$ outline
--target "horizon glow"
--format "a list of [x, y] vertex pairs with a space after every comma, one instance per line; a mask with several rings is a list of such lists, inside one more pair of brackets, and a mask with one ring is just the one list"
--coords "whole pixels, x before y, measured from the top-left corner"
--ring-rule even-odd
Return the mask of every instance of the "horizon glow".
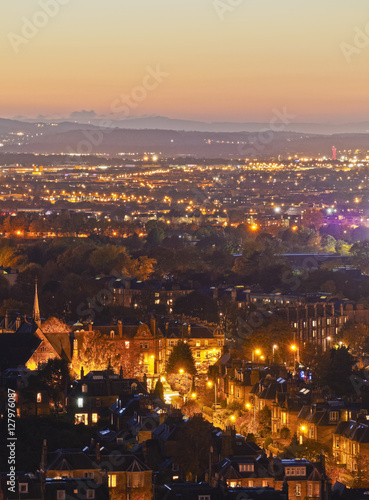
[[[90, 0], [87, 4], [81, 0], [65, 0], [55, 15], [15, 52], [8, 34], [22, 35], [25, 19], [30, 20], [41, 10], [40, 0], [18, 0], [1, 7], [0, 27], [3, 34], [2, 43], [1, 116], [10, 118], [14, 116], [68, 118], [73, 111], [94, 110], [95, 114], [115, 119], [120, 117], [112, 110], [112, 104], [141, 85], [147, 73], [146, 67], [158, 67], [169, 75], [130, 110], [130, 117], [152, 115], [208, 121], [269, 121], [275, 108], [286, 108], [300, 122], [363, 121], [367, 119], [369, 108], [367, 84], [369, 73], [367, 62], [369, 47], [363, 39], [360, 50], [354, 44], [357, 29], [364, 31], [369, 19], [367, 3], [362, 0], [313, 0], [308, 3], [301, 0], [241, 0], [220, 18], [213, 0], [158, 0], [154, 2], [147, 0]], [[342, 42], [356, 48], [349, 63], [342, 50]], [[219, 5], [228, 4], [230, 0], [219, 0]]]

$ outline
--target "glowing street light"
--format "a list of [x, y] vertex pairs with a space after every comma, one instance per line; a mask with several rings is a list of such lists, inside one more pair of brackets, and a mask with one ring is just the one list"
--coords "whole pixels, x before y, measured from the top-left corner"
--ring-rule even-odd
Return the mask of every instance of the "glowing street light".
[[252, 354], [252, 360], [254, 363], [255, 359], [255, 355], [259, 357], [260, 357], [261, 353], [261, 350], [259, 349], [257, 349], [253, 351]]
[[216, 381], [213, 383], [210, 379], [207, 383], [207, 385], [210, 389], [214, 384], [214, 410], [216, 411], [217, 407], [217, 385]]
[[179, 373], [182, 375], [184, 373], [184, 369], [182, 367], [180, 370], [179, 368]]
[[297, 359], [299, 363], [299, 347], [297, 345], [293, 344], [292, 346], [291, 344], [291, 350], [293, 351], [294, 355], [294, 374], [296, 374], [296, 368], [295, 370], [296, 362], [296, 353], [297, 355]]

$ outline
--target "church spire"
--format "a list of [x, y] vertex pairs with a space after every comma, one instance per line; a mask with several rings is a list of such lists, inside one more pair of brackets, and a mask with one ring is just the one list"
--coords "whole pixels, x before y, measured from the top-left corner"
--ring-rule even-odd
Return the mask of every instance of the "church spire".
[[35, 293], [34, 297], [33, 316], [34, 321], [40, 328], [41, 324], [41, 321], [39, 305], [38, 296], [38, 289], [37, 287], [38, 281], [36, 277], [35, 284]]

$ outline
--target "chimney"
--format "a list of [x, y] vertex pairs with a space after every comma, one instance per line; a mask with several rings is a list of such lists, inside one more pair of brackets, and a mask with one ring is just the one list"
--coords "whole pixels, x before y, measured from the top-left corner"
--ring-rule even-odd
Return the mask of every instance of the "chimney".
[[123, 335], [123, 325], [121, 320], [118, 320], [118, 332], [120, 339]]
[[235, 429], [232, 427], [227, 426], [225, 431], [223, 431], [221, 449], [221, 455], [223, 458], [231, 456], [233, 456], [233, 449], [235, 437]]
[[95, 453], [96, 457], [96, 462], [99, 464], [101, 460], [100, 445], [98, 442], [96, 445]]
[[213, 299], [216, 299], [214, 300], [218, 299], [218, 289], [216, 286], [213, 290]]
[[90, 320], [88, 323], [88, 331], [92, 332], [90, 331], [92, 331], [92, 323]]
[[21, 324], [21, 319], [19, 314], [17, 314], [16, 321], [16, 330], [18, 330], [20, 328]]
[[150, 329], [153, 336], [157, 335], [156, 334], [156, 319], [154, 318], [150, 318]]
[[7, 329], [9, 325], [9, 320], [8, 311], [6, 311], [5, 320], [4, 326], [6, 330]]
[[83, 380], [84, 376], [84, 370], [83, 365], [80, 370], [80, 379]]
[[165, 324], [165, 332], [167, 333], [168, 332], [169, 324], [167, 321]]
[[123, 368], [121, 364], [120, 366], [120, 370], [119, 374], [121, 380], [122, 379], [124, 378]]
[[43, 472], [44, 473], [47, 466], [47, 441], [45, 438], [43, 441], [42, 453], [41, 460], [41, 472]]
[[187, 332], [190, 337], [191, 335], [191, 324], [188, 324], [187, 328]]

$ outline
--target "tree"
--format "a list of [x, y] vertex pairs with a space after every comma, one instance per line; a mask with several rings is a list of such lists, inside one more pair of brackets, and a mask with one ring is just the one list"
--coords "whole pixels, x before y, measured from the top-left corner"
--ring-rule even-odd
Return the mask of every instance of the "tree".
[[179, 341], [172, 351], [168, 360], [166, 369], [168, 374], [177, 374], [183, 372], [192, 375], [192, 376], [196, 374], [195, 362], [192, 353], [190, 346], [186, 343], [182, 341]]
[[173, 308], [174, 314], [182, 314], [193, 317], [197, 317], [203, 320], [214, 322], [218, 322], [218, 306], [214, 300], [206, 295], [198, 291], [194, 291], [189, 294], [179, 297], [175, 302]]
[[322, 387], [327, 386], [334, 395], [339, 396], [348, 396], [353, 393], [354, 387], [351, 381], [351, 376], [353, 372], [352, 368], [355, 363], [355, 358], [350, 354], [349, 349], [343, 345], [337, 348], [333, 348], [326, 352], [322, 358], [322, 362], [317, 369], [315, 382]]
[[202, 418], [202, 416], [195, 415], [184, 424], [182, 431], [179, 436], [174, 457], [174, 461], [179, 464], [181, 472], [186, 478], [197, 480], [198, 476], [204, 473], [208, 466], [211, 441], [211, 437], [210, 424]]
[[269, 435], [271, 431], [271, 411], [266, 405], [263, 409], [258, 412], [258, 428], [259, 434], [263, 437], [265, 437]]
[[[273, 350], [274, 352], [274, 361], [283, 361], [287, 359], [291, 359], [291, 345], [293, 344], [294, 332], [287, 321], [275, 317], [271, 319], [265, 319], [263, 324], [258, 328], [256, 328], [246, 340], [243, 346], [244, 351], [248, 357], [252, 357], [252, 353], [260, 349], [260, 355], [271, 360], [273, 357]], [[260, 358], [254, 358], [256, 362]], [[277, 348], [272, 349], [275, 344]]]
[[113, 270], [120, 271], [129, 260], [129, 257], [124, 248], [114, 245], [107, 244], [94, 250], [90, 257], [90, 263], [95, 271], [95, 272], [99, 273], [108, 274]]
[[340, 336], [344, 344], [348, 346], [355, 355], [362, 356], [366, 355], [369, 351], [369, 329], [367, 325], [360, 323], [355, 323], [349, 320], [343, 327], [340, 332]]
[[365, 457], [365, 456], [361, 454], [356, 454], [356, 466], [355, 470], [351, 471], [344, 475], [343, 479], [345, 484], [350, 488], [369, 488], [369, 459]]
[[352, 245], [350, 252], [352, 256], [352, 261], [355, 266], [359, 268], [363, 272], [367, 274], [369, 273], [369, 241], [361, 241], [363, 242], [358, 242]]
[[164, 401], [164, 389], [163, 384], [160, 379], [156, 382], [156, 384], [153, 393], [154, 396]]
[[160, 244], [164, 238], [165, 234], [163, 229], [157, 227], [153, 227], [149, 232], [147, 236], [147, 244], [150, 246], [156, 246], [160, 245]]
[[112, 343], [98, 331], [94, 331], [90, 332], [86, 332], [81, 350], [79, 351], [79, 360], [73, 360], [73, 368], [78, 374], [83, 366], [85, 375], [86, 374], [91, 371], [105, 370], [114, 364], [119, 360], [119, 355], [115, 349], [112, 349]]
[[2, 305], [0, 309], [0, 313], [1, 315], [5, 315], [7, 311], [15, 311], [21, 314], [26, 314], [30, 312], [30, 306], [22, 302], [18, 301], [14, 299], [8, 299], [4, 300]]
[[59, 403], [64, 404], [65, 397], [67, 392], [67, 388], [70, 386], [71, 378], [68, 362], [66, 360], [54, 358], [49, 360], [39, 373], [38, 376], [40, 383], [46, 386], [50, 397], [53, 401], [57, 409]]
[[53, 317], [50, 317], [43, 323], [41, 328], [43, 333], [64, 333], [69, 332], [69, 327], [63, 322], [57, 318]]
[[137, 259], [128, 259], [125, 263], [123, 270], [125, 274], [129, 275], [134, 276], [138, 279], [143, 281], [148, 279], [154, 272], [154, 267], [157, 263], [155, 259], [149, 258], [146, 256], [141, 256]]

